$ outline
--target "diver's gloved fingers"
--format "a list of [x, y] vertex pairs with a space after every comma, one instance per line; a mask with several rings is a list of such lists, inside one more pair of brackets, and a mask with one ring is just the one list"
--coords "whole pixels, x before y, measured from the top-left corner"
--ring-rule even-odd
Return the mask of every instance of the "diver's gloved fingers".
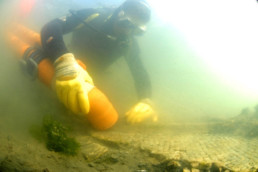
[[136, 119], [136, 115], [134, 114], [135, 115], [131, 114], [127, 119], [127, 121], [131, 124], [135, 124]]
[[92, 89], [94, 86], [92, 78], [89, 76], [88, 72], [81, 67], [77, 62], [73, 54], [71, 53], [66, 53], [59, 57], [54, 63], [55, 69], [56, 91], [61, 102], [63, 102], [66, 106], [68, 108], [74, 112], [78, 114], [86, 114], [89, 112], [90, 106], [88, 98], [88, 92], [91, 90], [86, 88], [86, 83], [88, 83], [84, 81], [88, 81]]
[[87, 88], [85, 84], [84, 83], [80, 89], [79, 88], [78, 95], [78, 100], [79, 104], [78, 102], [80, 108], [80, 112], [83, 114], [88, 114], [90, 110], [90, 105], [89, 101]]
[[138, 117], [134, 118], [134, 123], [139, 123], [143, 121], [143, 117], [142, 119], [139, 115]]
[[135, 108], [131, 108], [128, 112], [126, 112], [125, 116], [130, 119], [132, 116], [132, 115], [136, 113]]
[[152, 121], [156, 122], [158, 118], [157, 115], [155, 115], [154, 111], [151, 105], [148, 103], [144, 101], [141, 101], [130, 109], [126, 114], [127, 122], [134, 124], [139, 123], [147, 119], [148, 118], [152, 119]]
[[57, 95], [60, 101], [61, 99], [62, 101], [62, 91], [63, 87], [61, 86], [62, 84], [62, 82], [58, 80], [56, 80], [56, 89], [55, 87]]
[[138, 116], [137, 114], [134, 119], [134, 123], [139, 123], [146, 119], [148, 116], [148, 114], [141, 112], [139, 114], [138, 112]]
[[64, 106], [68, 107], [68, 95], [70, 91], [70, 88], [66, 86], [64, 87], [63, 88], [61, 94], [61, 101], [66, 105]]
[[145, 121], [146, 115], [147, 114], [141, 113], [137, 113], [132, 119], [132, 124], [134, 124], [142, 122], [144, 119]]
[[66, 87], [62, 81], [58, 81], [57, 79], [56, 83], [57, 95], [60, 101], [65, 104], [66, 107], [67, 105], [67, 93], [69, 90], [69, 88], [67, 86]]
[[132, 124], [140, 123], [150, 117], [151, 117], [152, 121], [155, 122], [158, 120], [158, 116], [154, 114], [154, 111], [149, 111], [150, 110], [146, 111], [132, 113], [127, 115], [127, 121]]
[[129, 116], [128, 114], [127, 120], [129, 123], [134, 124], [137, 120], [138, 116], [139, 118], [139, 113], [135, 112], [132, 113], [131, 112]]
[[138, 112], [142, 110], [143, 106], [143, 104], [141, 103], [139, 103], [135, 106], [134, 106], [133, 110], [134, 112]]
[[141, 106], [138, 110], [138, 112], [143, 113], [150, 113], [151, 112], [151, 108], [150, 110], [149, 106]]
[[77, 97], [78, 93], [78, 88], [77, 90], [78, 85], [76, 84], [73, 85], [74, 89], [71, 89], [69, 93], [68, 94], [68, 107], [70, 107], [70, 109], [71, 109], [73, 113], [78, 114], [80, 110], [78, 101]]

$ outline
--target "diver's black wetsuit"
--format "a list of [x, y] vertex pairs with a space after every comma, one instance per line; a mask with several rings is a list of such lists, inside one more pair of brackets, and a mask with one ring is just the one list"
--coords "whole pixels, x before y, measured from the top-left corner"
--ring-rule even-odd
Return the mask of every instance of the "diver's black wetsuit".
[[[139, 57], [139, 47], [136, 41], [133, 37], [115, 37], [109, 38], [106, 36], [113, 36], [113, 29], [112, 31], [114, 17], [119, 9], [114, 11], [110, 9], [84, 9], [86, 10], [75, 11], [71, 15], [51, 21], [44, 26], [41, 33], [42, 46], [47, 56], [53, 61], [62, 55], [69, 52], [63, 40], [63, 35], [70, 32], [73, 32], [72, 47], [75, 54], [83, 57], [83, 61], [85, 61], [87, 66], [87, 70], [91, 68], [94, 72], [97, 70], [102, 70], [120, 57], [124, 57], [128, 65], [134, 79], [137, 92], [139, 99], [150, 98], [151, 96], [151, 85], [149, 77]], [[90, 25], [91, 26], [83, 25], [83, 24], [82, 20]], [[93, 71], [89, 70], [90, 74]]]

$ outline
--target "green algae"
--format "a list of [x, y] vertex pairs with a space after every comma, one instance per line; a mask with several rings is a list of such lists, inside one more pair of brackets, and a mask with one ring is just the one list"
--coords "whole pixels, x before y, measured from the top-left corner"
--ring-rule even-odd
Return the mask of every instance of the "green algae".
[[69, 130], [69, 128], [65, 126], [61, 123], [60, 122], [55, 120], [50, 116], [45, 116], [43, 119], [42, 126], [40, 127], [36, 127], [34, 126], [30, 128], [30, 132], [33, 136], [35, 138], [40, 141], [44, 141], [48, 150], [57, 152], [68, 155], [76, 155], [78, 151], [80, 146], [78, 142], [73, 138], [68, 136], [67, 134]]

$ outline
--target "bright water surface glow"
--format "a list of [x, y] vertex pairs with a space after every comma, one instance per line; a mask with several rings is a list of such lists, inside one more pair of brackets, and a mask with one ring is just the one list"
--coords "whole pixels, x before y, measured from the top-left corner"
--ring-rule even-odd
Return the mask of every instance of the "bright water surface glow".
[[231, 88], [242, 94], [248, 95], [253, 97], [258, 96], [258, 67], [258, 51], [257, 47], [258, 43], [258, 23], [257, 19], [258, 15], [258, 5], [256, 1], [238, 0], [219, 0], [215, 1], [207, 0], [173, 0], [169, 1], [163, 0], [149, 0], [150, 3], [154, 11], [163, 22], [177, 28], [182, 34], [190, 45], [204, 62], [208, 65], [209, 69], [222, 81]]

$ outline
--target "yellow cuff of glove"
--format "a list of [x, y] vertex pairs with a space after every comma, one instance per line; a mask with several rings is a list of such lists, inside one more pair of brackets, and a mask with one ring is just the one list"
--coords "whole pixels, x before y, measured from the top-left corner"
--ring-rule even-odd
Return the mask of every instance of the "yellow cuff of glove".
[[126, 117], [127, 121], [128, 122], [132, 124], [139, 123], [149, 118], [152, 118], [152, 121], [155, 122], [159, 119], [158, 118], [154, 111], [152, 107], [149, 99], [145, 99], [141, 101], [134, 106], [126, 113]]
[[63, 55], [56, 60], [54, 64], [55, 68], [55, 86], [57, 95], [59, 99], [66, 107], [74, 112], [74, 113], [79, 114], [86, 114], [88, 113], [90, 109], [90, 105], [88, 97], [88, 93], [94, 86], [92, 79], [87, 72], [79, 65], [71, 52]]

